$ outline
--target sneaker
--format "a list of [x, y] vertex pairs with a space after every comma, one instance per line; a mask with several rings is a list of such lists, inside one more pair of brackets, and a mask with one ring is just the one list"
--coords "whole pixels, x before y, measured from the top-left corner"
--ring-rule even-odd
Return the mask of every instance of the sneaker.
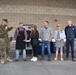
[[1, 59], [1, 64], [5, 64], [5, 63], [4, 59]]
[[63, 61], [63, 58], [61, 58], [61, 61]]
[[30, 60], [33, 61], [35, 57], [34, 57]]
[[37, 57], [34, 57], [33, 61], [35, 61], [33, 62], [37, 61]]
[[8, 62], [12, 62], [12, 61], [9, 56], [7, 59]]
[[57, 58], [54, 58], [54, 60], [57, 60]]

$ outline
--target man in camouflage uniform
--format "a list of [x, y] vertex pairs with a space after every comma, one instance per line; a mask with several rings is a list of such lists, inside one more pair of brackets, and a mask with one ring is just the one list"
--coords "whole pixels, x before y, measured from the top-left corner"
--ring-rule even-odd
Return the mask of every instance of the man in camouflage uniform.
[[1, 57], [3, 57], [5, 48], [6, 48], [7, 60], [8, 62], [12, 62], [12, 60], [10, 58], [10, 41], [8, 35], [8, 31], [12, 30], [14, 28], [12, 27], [9, 28], [7, 24], [8, 24], [8, 20], [7, 19], [3, 19], [2, 24], [0, 26], [0, 50], [1, 62], [3, 65], [5, 62], [5, 60]]

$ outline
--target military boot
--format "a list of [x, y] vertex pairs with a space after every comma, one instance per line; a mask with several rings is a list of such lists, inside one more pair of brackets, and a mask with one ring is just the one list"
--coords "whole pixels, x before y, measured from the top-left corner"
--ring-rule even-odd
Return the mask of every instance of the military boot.
[[1, 64], [5, 64], [5, 63], [4, 59], [1, 59]]
[[11, 57], [7, 57], [7, 61], [10, 62], [11, 62], [13, 61], [9, 58]]

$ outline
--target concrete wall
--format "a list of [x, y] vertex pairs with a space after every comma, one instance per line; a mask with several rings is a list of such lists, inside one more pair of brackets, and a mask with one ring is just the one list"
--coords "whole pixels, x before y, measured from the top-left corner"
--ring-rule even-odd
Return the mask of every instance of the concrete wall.
[[[33, 24], [37, 25], [39, 32], [42, 26], [43, 27], [45, 19], [46, 21], [47, 19], [50, 23], [51, 28], [52, 27], [54, 33], [54, 30], [56, 30], [56, 26], [58, 23], [62, 24], [63, 29], [66, 25], [67, 24], [67, 20], [72, 20], [74, 25], [76, 25], [76, 3], [75, 5], [76, 1], [76, 0], [0, 0], [0, 24], [3, 18], [7, 18], [9, 21], [9, 26], [15, 26], [17, 27], [19, 22], [24, 22], [26, 24]], [[12, 35], [13, 37], [14, 31], [15, 29], [14, 29], [9, 33], [11, 37]], [[58, 22], [53, 21], [56, 19], [58, 19]]]

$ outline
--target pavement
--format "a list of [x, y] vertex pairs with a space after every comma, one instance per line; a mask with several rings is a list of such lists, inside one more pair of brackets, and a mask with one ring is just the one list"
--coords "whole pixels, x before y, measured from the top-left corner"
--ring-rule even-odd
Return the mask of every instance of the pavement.
[[[57, 61], [55, 61], [53, 60], [55, 56], [55, 54], [52, 54], [52, 58], [51, 56], [52, 60], [51, 61], [47, 61], [47, 55], [45, 55], [45, 60], [41, 61], [39, 60], [35, 62], [31, 62], [30, 60], [32, 57], [32, 55], [27, 55], [27, 61], [23, 61], [20, 55], [20, 60], [17, 62], [15, 62], [15, 55], [16, 54], [12, 55], [12, 58], [13, 62], [11, 63], [8, 62], [5, 64], [4, 65], [0, 64], [0, 75], [76, 75], [76, 60], [75, 62], [71, 61], [71, 56], [70, 54], [70, 59], [67, 61], [60, 61], [60, 59], [59, 57]], [[64, 56], [65, 58], [65, 53]]]

